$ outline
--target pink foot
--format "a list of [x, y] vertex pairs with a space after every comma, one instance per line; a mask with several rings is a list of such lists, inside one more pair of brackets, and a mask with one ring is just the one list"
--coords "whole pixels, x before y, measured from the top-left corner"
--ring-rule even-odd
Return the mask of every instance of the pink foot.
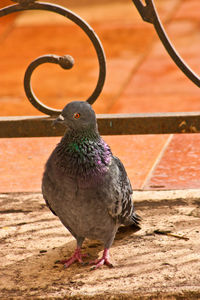
[[112, 265], [114, 264], [110, 263], [109, 258], [109, 249], [105, 248], [103, 254], [102, 258], [99, 259], [95, 261], [90, 263], [91, 264], [96, 264], [90, 269], [93, 270], [94, 270], [102, 266], [102, 265], [106, 265], [111, 268], [114, 266]]
[[74, 252], [73, 256], [66, 260], [61, 261], [60, 263], [64, 264], [64, 267], [67, 268], [72, 264], [77, 261], [80, 263], [83, 263], [82, 258], [87, 256], [87, 254], [81, 254], [81, 250], [80, 248], [76, 248], [75, 252]]

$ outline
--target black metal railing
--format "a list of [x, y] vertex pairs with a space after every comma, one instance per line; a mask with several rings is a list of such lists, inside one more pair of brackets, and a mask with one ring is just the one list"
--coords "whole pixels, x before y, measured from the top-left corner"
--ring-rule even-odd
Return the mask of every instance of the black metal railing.
[[[113, 114], [97, 115], [97, 119], [100, 133], [104, 135], [135, 134], [195, 133], [200, 132], [200, 112], [190, 112], [186, 113], [174, 113], [140, 114]], [[30, 63], [25, 73], [24, 82], [24, 87], [28, 100], [41, 112], [49, 116], [39, 117], [0, 117], [0, 137], [28, 137], [51, 136], [58, 136], [63, 134], [63, 127], [58, 127], [53, 129], [50, 125], [52, 121], [60, 112], [60, 110], [54, 109], [43, 104], [35, 95], [31, 86], [31, 77], [34, 70], [40, 65], [44, 63], [54, 63], [65, 69], [69, 69], [73, 67], [74, 61], [70, 55], [60, 56], [47, 54], [39, 57]], [[0, 10], [0, 17], [16, 12], [27, 10], [44, 10], [57, 13], [69, 19], [79, 26], [87, 35], [91, 41], [95, 49], [99, 64], [99, 74], [97, 83], [93, 92], [86, 101], [93, 104], [101, 93], [105, 81], [106, 71], [106, 61], [104, 51], [100, 41], [97, 35], [89, 25], [77, 15], [71, 11], [63, 7], [54, 4], [38, 2], [35, 0], [11, 0], [17, 3], [4, 8]], [[152, 24], [165, 48], [175, 63], [193, 83], [200, 87], [200, 77], [192, 71], [180, 56], [171, 43], [162, 25], [155, 7], [153, 0], [145, 0], [145, 5], [139, 0], [132, 0], [139, 12], [143, 20]]]

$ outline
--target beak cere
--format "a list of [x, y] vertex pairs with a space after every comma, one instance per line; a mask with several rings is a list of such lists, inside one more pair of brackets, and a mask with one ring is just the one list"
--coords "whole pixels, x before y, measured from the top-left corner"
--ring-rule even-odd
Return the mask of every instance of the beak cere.
[[60, 121], [64, 121], [64, 119], [63, 115], [60, 114], [57, 119], [58, 123]]
[[62, 123], [64, 120], [63, 114], [62, 116], [61, 113], [58, 117], [58, 118], [55, 119], [52, 124], [53, 128], [57, 123]]

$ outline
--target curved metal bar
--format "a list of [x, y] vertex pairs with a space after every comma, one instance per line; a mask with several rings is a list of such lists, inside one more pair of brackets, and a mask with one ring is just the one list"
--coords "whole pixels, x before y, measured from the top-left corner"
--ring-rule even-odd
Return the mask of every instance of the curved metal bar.
[[35, 95], [31, 87], [31, 77], [34, 70], [40, 65], [44, 63], [53, 63], [58, 64], [64, 69], [69, 69], [73, 67], [74, 63], [74, 61], [72, 57], [68, 55], [62, 56], [64, 57], [53, 55], [45, 55], [39, 57], [30, 64], [27, 69], [25, 73], [24, 80], [24, 87], [27, 97], [33, 106], [40, 111], [48, 115], [53, 116], [59, 115], [61, 111], [56, 109], [54, 109], [45, 105], [41, 102], [39, 100]]
[[[98, 58], [99, 66], [99, 75], [97, 83], [95, 88], [93, 92], [86, 101], [93, 104], [101, 92], [105, 81], [106, 73], [106, 61], [104, 51], [101, 43], [98, 37], [92, 28], [82, 19], [77, 15], [71, 11], [67, 9], [57, 5], [48, 3], [36, 2], [33, 0], [13, 0], [14, 2], [18, 2], [19, 4], [12, 5], [4, 8], [0, 10], [0, 17], [16, 12], [27, 10], [45, 10], [57, 13], [69, 19], [81, 28], [86, 34], [88, 36], [94, 47]], [[29, 100], [36, 108], [45, 113], [51, 115], [57, 115], [60, 111], [46, 106], [41, 102], [37, 98], [34, 94], [32, 90], [30, 81], [33, 70], [39, 65], [46, 62], [56, 63], [60, 64], [58, 59], [63, 59], [54, 55], [47, 55], [46, 56], [38, 58], [30, 64], [25, 74], [24, 83], [25, 91], [27, 96]], [[51, 61], [50, 56], [53, 57]]]
[[200, 87], [200, 78], [185, 62], [180, 56], [173, 46], [168, 37], [160, 20], [154, 4], [153, 0], [145, 0], [146, 6], [140, 1], [142, 0], [132, 0], [139, 12], [143, 20], [152, 24], [153, 24], [156, 31], [161, 41], [168, 53], [176, 64], [189, 79], [199, 87]]

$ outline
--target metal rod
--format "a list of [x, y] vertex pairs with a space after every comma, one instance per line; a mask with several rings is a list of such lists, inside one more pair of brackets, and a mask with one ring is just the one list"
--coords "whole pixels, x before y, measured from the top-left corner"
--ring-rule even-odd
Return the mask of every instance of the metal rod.
[[54, 109], [45, 105], [37, 98], [32, 89], [31, 84], [31, 77], [34, 70], [40, 65], [44, 63], [52, 63], [59, 64], [62, 68], [67, 69], [69, 69], [73, 67], [74, 63], [74, 61], [72, 57], [68, 55], [66, 55], [62, 57], [55, 55], [45, 55], [38, 58], [32, 62], [31, 63], [28, 67], [25, 73], [24, 80], [24, 87], [27, 97], [33, 106], [40, 111], [48, 115], [54, 116], [59, 115], [61, 111], [57, 109]]
[[[101, 43], [98, 37], [92, 28], [90, 27], [88, 23], [78, 16], [78, 15], [67, 9], [58, 5], [47, 3], [39, 2], [35, 2], [35, 0], [14, 0], [20, 4], [13, 5], [0, 9], [0, 17], [5, 16], [12, 13], [27, 10], [44, 10], [54, 12], [63, 16], [69, 19], [81, 28], [86, 34], [92, 43], [95, 49], [97, 55], [99, 66], [99, 74], [97, 83], [95, 88], [91, 95], [85, 100], [91, 104], [92, 104], [96, 101], [102, 90], [105, 82], [106, 72], [106, 63], [105, 54]], [[55, 55], [49, 55], [49, 54], [43, 57], [49, 57], [49, 60], [41, 59], [40, 57], [33, 61], [29, 66], [25, 74], [24, 83], [25, 90], [27, 97], [32, 104], [39, 110], [44, 113], [50, 115], [57, 115], [60, 111], [46, 106], [40, 101], [37, 98], [33, 92], [31, 86], [31, 76], [36, 67], [45, 62], [50, 62], [57, 63], [54, 59]], [[50, 56], [53, 56], [51, 61]]]
[[[97, 115], [98, 128], [101, 135], [121, 135], [144, 134], [161, 134], [184, 133], [200, 133], [200, 112], [195, 112], [193, 113], [168, 113], [146, 114], [115, 114]], [[65, 128], [59, 124], [54, 128], [52, 125], [54, 118], [50, 117], [35, 116], [31, 117], [0, 117], [0, 138], [13, 137], [33, 137], [56, 136], [62, 136], [64, 132]]]
[[154, 27], [161, 41], [168, 53], [175, 63], [184, 74], [194, 83], [199, 87], [200, 87], [200, 78], [186, 63], [181, 57], [174, 47], [173, 46], [169, 38], [166, 33], [158, 15], [155, 5], [153, 0], [145, 0], [146, 6], [140, 1], [142, 0], [132, 0], [141, 16], [144, 21], [151, 23]]
[[[157, 134], [186, 133], [200, 133], [200, 112], [193, 113], [170, 113], [148, 114], [134, 114], [98, 115], [97, 118], [99, 130], [102, 135]], [[59, 6], [52, 4], [37, 2], [34, 0], [15, 0], [18, 4], [6, 7], [0, 10], [0, 17], [4, 16], [17, 11], [41, 9], [56, 12], [70, 19], [83, 29], [93, 43], [98, 57], [99, 65], [99, 78], [95, 89], [91, 96], [86, 100], [91, 104], [97, 99], [102, 89], [105, 79], [106, 71], [104, 51], [98, 38], [89, 25], [76, 15], [70, 11]], [[8, 118], [0, 117], [0, 137], [26, 137], [59, 136], [63, 135], [64, 129], [63, 127], [52, 128], [51, 124], [54, 118], [46, 117], [12, 117]], [[148, 22], [153, 24], [163, 44], [170, 55], [180, 69], [198, 86], [200, 86], [200, 79], [186, 64], [180, 57], [170, 42], [157, 14], [153, 0], [145, 0], [146, 5], [143, 4], [141, 0], [132, 0], [144, 21]], [[73, 67], [73, 60], [67, 56], [61, 57], [54, 55], [46, 55], [38, 58], [30, 64], [25, 74], [25, 90], [29, 99], [34, 106], [41, 111], [52, 116], [57, 115], [61, 111], [47, 107], [35, 97], [30, 85], [31, 75], [35, 68], [42, 63], [47, 62], [56, 63], [67, 69]]]

